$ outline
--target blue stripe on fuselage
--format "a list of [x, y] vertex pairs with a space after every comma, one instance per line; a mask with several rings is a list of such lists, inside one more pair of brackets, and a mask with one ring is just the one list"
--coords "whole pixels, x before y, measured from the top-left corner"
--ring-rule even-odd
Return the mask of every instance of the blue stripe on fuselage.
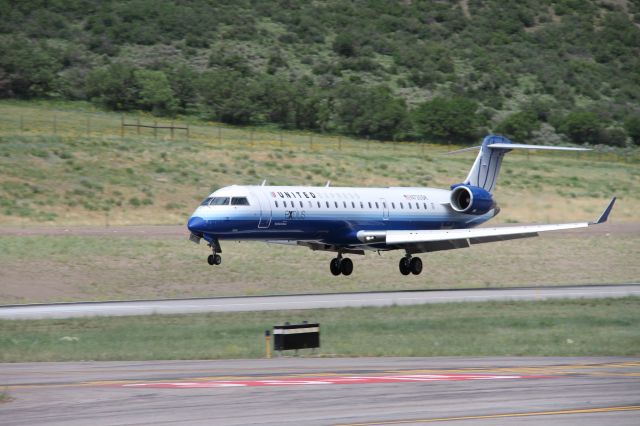
[[380, 219], [360, 220], [338, 220], [334, 218], [294, 220], [282, 220], [272, 218], [269, 228], [258, 228], [258, 222], [255, 218], [219, 220], [208, 220], [196, 217], [192, 217], [189, 222], [189, 229], [194, 233], [223, 240], [320, 240], [330, 244], [359, 244], [356, 235], [358, 231], [411, 230], [436, 230], [444, 228], [466, 228], [476, 226], [489, 218], [476, 217], [471, 220], [459, 218], [441, 217], [407, 220], [384, 220]]

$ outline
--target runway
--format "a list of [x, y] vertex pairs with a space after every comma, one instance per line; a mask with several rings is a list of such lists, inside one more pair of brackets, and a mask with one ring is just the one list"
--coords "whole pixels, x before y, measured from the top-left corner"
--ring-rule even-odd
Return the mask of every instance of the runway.
[[266, 360], [47, 363], [6, 364], [0, 365], [0, 384], [12, 400], [0, 404], [0, 417], [4, 426], [41, 424], [48, 425], [182, 424], [251, 425], [408, 425], [412, 424], [481, 425], [638, 425], [640, 418], [640, 359], [614, 357], [567, 358], [281, 358]]
[[94, 316], [120, 316], [162, 314], [183, 314], [209, 312], [232, 312], [352, 307], [404, 305], [456, 302], [471, 302], [521, 300], [541, 300], [565, 298], [602, 298], [640, 296], [640, 284], [618, 285], [567, 286], [549, 287], [530, 287], [483, 289], [429, 290], [421, 291], [379, 292], [273, 296], [250, 297], [230, 297], [203, 299], [185, 299], [109, 302], [70, 303], [66, 304], [0, 306], [0, 319], [27, 319], [64, 318]]

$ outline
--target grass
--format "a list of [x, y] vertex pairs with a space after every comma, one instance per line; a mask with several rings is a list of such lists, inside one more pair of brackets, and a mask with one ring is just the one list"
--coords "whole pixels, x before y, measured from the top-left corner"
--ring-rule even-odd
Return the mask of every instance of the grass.
[[305, 320], [321, 323], [321, 356], [573, 356], [640, 355], [640, 298], [619, 299], [566, 300], [527, 302], [454, 303], [403, 307], [327, 309], [321, 310], [244, 313], [230, 313], [24, 321], [0, 321], [0, 362], [103, 360], [258, 358], [264, 356], [264, 330], [287, 321], [294, 322]]
[[353, 257], [355, 268], [351, 277], [334, 277], [329, 274], [328, 265], [334, 254], [312, 251], [304, 248], [258, 243], [223, 242], [223, 266], [214, 269], [206, 263], [207, 247], [188, 242], [186, 238], [164, 237], [58, 236], [0, 236], [0, 304], [92, 300], [198, 297], [417, 289], [526, 286], [530, 285], [615, 283], [636, 282], [640, 276], [638, 237], [621, 235], [610, 236], [550, 235], [539, 238], [478, 245], [462, 250], [436, 252], [422, 255], [426, 270], [419, 276], [401, 277], [397, 270], [397, 262], [401, 254], [395, 252]]
[[[148, 128], [139, 134], [130, 129], [120, 135], [121, 115], [97, 112], [84, 103], [34, 103], [2, 101], [0, 105], [0, 204], [0, 225], [23, 226], [38, 223], [61, 225], [147, 224], [183, 224], [199, 200], [218, 187], [233, 184], [258, 184], [265, 178], [271, 184], [306, 184], [323, 185], [329, 179], [337, 186], [422, 186], [445, 187], [463, 180], [473, 161], [473, 155], [444, 156], [452, 147], [422, 143], [385, 143], [306, 133], [287, 132], [278, 130], [222, 127], [217, 123], [190, 121], [190, 133], [176, 132], [173, 139], [166, 131], [155, 137]], [[640, 194], [635, 190], [640, 183], [640, 156], [637, 150], [585, 153], [511, 153], [506, 161], [495, 197], [503, 208], [497, 222], [536, 222], [592, 219], [615, 193], [620, 199], [614, 216], [619, 220], [635, 220], [640, 206]], [[157, 119], [141, 114], [127, 114], [124, 121], [150, 123]]]
[[12, 398], [9, 393], [7, 389], [3, 390], [5, 391], [0, 391], [0, 404], [5, 403], [12, 401]]

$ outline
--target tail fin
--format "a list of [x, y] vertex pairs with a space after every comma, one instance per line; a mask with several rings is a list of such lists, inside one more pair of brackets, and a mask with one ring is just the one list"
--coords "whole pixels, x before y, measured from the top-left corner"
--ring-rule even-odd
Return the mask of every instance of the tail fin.
[[[478, 147], [480, 151], [464, 183], [465, 184], [482, 188], [491, 193], [495, 188], [503, 157], [507, 153], [514, 149], [533, 149], [554, 150], [577, 151], [586, 151], [590, 149], [582, 148], [564, 147], [533, 145], [515, 144], [505, 137], [497, 135], [489, 135], [484, 138], [482, 145]], [[459, 150], [465, 151], [470, 149]]]

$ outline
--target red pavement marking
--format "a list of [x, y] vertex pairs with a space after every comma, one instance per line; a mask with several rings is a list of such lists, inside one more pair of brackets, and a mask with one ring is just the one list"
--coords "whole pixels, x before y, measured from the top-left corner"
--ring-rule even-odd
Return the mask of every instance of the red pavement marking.
[[119, 386], [126, 387], [157, 388], [214, 388], [237, 387], [263, 387], [286, 386], [315, 385], [367, 384], [376, 383], [398, 383], [452, 381], [484, 380], [525, 379], [541, 378], [545, 376], [519, 375], [453, 374], [436, 375], [432, 374], [415, 374], [413, 375], [356, 376], [320, 377], [293, 378], [255, 380], [231, 380], [188, 382], [159, 382], [123, 384]]

